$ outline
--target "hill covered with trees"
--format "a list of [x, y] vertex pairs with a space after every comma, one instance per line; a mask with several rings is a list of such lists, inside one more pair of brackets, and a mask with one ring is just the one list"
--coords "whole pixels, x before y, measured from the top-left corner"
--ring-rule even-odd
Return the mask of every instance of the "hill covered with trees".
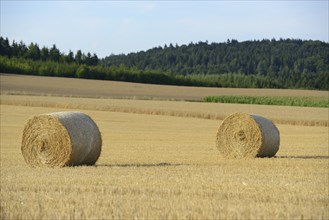
[[18, 43], [14, 41], [11, 44], [7, 38], [0, 37], [0, 72], [67, 77], [74, 77], [107, 80], [113, 80], [145, 83], [178, 85], [224, 87], [281, 88], [302, 88], [328, 90], [329, 80], [329, 44], [321, 41], [290, 39], [251, 41], [239, 42], [235, 40], [229, 40], [223, 43], [214, 43], [202, 42], [179, 46], [171, 44], [141, 52], [117, 55], [113, 55], [100, 59], [94, 54], [89, 53], [85, 54], [78, 50], [75, 55], [71, 50], [68, 54], [61, 53], [55, 44], [50, 48], [44, 47], [40, 48], [37, 43], [30, 43], [28, 47], [22, 42]]
[[247, 41], [239, 43], [237, 40], [229, 40], [225, 43], [216, 43], [200, 42], [195, 44], [191, 43], [189, 45], [175, 46], [172, 45], [150, 49], [145, 52], [131, 53], [127, 55], [112, 55], [102, 60], [103, 65], [107, 66], [123, 64], [128, 67], [134, 67], [142, 70], [155, 69], [160, 71], [183, 75], [220, 75], [229, 73], [247, 75], [263, 76], [269, 79], [277, 80], [279, 84], [285, 87], [296, 87], [325, 88], [325, 83], [328, 83], [329, 67], [329, 44], [318, 41], [308, 41], [288, 39], [273, 40]]

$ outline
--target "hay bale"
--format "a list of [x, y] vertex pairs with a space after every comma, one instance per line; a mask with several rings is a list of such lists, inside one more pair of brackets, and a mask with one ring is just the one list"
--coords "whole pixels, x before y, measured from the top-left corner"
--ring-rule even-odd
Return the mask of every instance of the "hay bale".
[[90, 117], [83, 113], [79, 112], [56, 112], [54, 113], [44, 114], [35, 116], [29, 119], [26, 124], [23, 131], [21, 150], [24, 158], [27, 163], [33, 167], [57, 167], [81, 165], [94, 165], [100, 155], [102, 142], [100, 131], [94, 121]]
[[263, 117], [256, 115], [251, 115], [244, 113], [236, 113], [231, 115], [224, 119], [218, 130], [217, 136], [217, 140], [216, 144], [218, 149], [222, 155], [228, 158], [257, 157], [273, 157], [277, 152], [279, 148], [280, 140], [280, 136], [279, 131], [275, 125], [269, 120]]

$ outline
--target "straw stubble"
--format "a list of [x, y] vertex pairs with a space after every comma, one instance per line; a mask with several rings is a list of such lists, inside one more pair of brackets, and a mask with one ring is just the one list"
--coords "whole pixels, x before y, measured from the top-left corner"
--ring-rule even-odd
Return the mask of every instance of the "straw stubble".
[[271, 121], [263, 117], [256, 115], [251, 115], [244, 113], [236, 113], [231, 115], [224, 119], [218, 130], [216, 143], [218, 149], [223, 156], [228, 158], [259, 157], [273, 157], [277, 152], [279, 148], [280, 140], [279, 130], [277, 128]]
[[94, 121], [86, 114], [79, 112], [56, 112], [54, 113], [44, 114], [35, 116], [29, 119], [26, 124], [23, 131], [21, 151], [26, 162], [33, 167], [57, 167], [81, 165], [94, 165], [100, 155], [102, 142], [100, 131]]

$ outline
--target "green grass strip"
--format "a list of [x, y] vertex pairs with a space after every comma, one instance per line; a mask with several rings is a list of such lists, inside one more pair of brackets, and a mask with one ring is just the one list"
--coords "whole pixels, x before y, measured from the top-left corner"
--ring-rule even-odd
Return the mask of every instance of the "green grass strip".
[[311, 97], [280, 97], [258, 96], [208, 96], [203, 99], [204, 102], [223, 103], [249, 104], [268, 105], [292, 106], [311, 107], [319, 107], [328, 108], [329, 106], [329, 100], [325, 98]]

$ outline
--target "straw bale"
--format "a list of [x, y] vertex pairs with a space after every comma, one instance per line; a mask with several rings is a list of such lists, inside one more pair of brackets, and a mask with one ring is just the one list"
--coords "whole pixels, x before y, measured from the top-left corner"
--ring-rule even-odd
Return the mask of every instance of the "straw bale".
[[100, 131], [94, 121], [86, 114], [79, 112], [56, 112], [34, 116], [29, 119], [25, 125], [23, 132], [21, 150], [26, 163], [33, 167], [57, 167], [81, 165], [94, 165], [101, 153], [102, 140]]
[[217, 137], [216, 144], [218, 149], [223, 156], [229, 158], [256, 157], [272, 157], [276, 154], [279, 149], [280, 141], [280, 136], [279, 131], [275, 125], [269, 120], [261, 116], [243, 113], [235, 113], [225, 118], [219, 128], [217, 133]]

